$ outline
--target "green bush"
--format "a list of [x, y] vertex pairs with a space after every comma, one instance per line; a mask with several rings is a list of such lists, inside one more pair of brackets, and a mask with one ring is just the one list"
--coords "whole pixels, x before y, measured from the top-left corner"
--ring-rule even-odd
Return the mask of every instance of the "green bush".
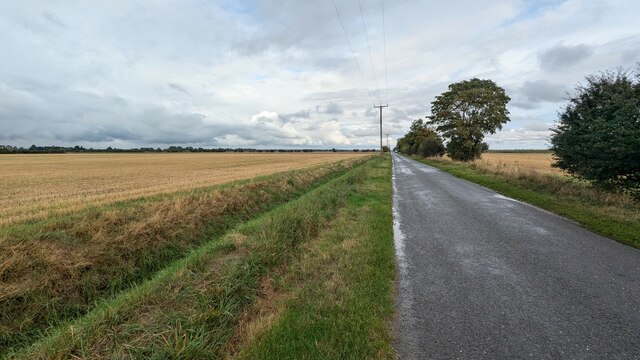
[[443, 156], [445, 152], [445, 148], [442, 139], [433, 129], [426, 125], [422, 119], [416, 119], [412, 124], [408, 133], [398, 140], [397, 146], [398, 152], [410, 155], [420, 155], [426, 157], [439, 156]]
[[634, 76], [628, 71], [619, 70], [615, 72], [605, 72], [599, 75], [586, 77], [586, 85], [578, 85], [574, 96], [569, 99], [569, 103], [560, 115], [559, 122], [551, 137], [552, 149], [556, 158], [554, 165], [577, 177], [590, 181], [595, 185], [603, 188], [629, 191], [636, 196], [640, 196], [640, 72]]

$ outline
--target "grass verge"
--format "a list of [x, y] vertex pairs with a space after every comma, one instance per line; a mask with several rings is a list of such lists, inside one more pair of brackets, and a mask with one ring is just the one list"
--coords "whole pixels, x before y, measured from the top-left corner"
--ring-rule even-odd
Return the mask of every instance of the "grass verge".
[[513, 198], [524, 201], [575, 221], [591, 230], [636, 248], [640, 248], [640, 203], [627, 196], [609, 193], [592, 187], [588, 184], [565, 176], [540, 172], [524, 169], [512, 169], [486, 168], [473, 164], [434, 159], [413, 157], [414, 159], [445, 171], [453, 175], [476, 183]]
[[157, 271], [213, 238], [220, 236], [234, 226], [268, 211], [351, 169], [359, 161], [344, 161], [336, 163], [244, 181], [226, 185], [118, 203], [77, 213], [7, 226], [0, 228], [0, 355], [11, 348], [24, 346], [41, 337], [46, 330], [83, 315], [99, 302], [152, 277]]
[[389, 162], [377, 162], [365, 184], [347, 198], [347, 203], [330, 226], [316, 238], [302, 245], [296, 259], [263, 281], [262, 296], [252, 309], [244, 314], [227, 354], [227, 358], [252, 359], [352, 359], [394, 358], [388, 321], [394, 310], [393, 292], [394, 262], [391, 203], [392, 195]]
[[[253, 221], [246, 223], [217, 240], [212, 240], [160, 272], [155, 277], [109, 300], [104, 301], [85, 316], [58, 329], [28, 348], [9, 354], [10, 358], [72, 358], [218, 358], [229, 354], [229, 349], [233, 349], [243, 317], [258, 299], [262, 299], [274, 273], [279, 273], [300, 257], [305, 244], [316, 238], [326, 238], [324, 229], [343, 220], [336, 215], [351, 213], [350, 219], [358, 215], [344, 209], [361, 204], [360, 208], [365, 212], [372, 185], [370, 179], [380, 182], [382, 177], [388, 177], [389, 158], [372, 160]], [[358, 303], [358, 294], [369, 297], [359, 305], [361, 318], [354, 314], [351, 319], [359, 320], [359, 333], [378, 340], [375, 347], [390, 349], [383, 317], [392, 313], [393, 256], [391, 236], [390, 193], [387, 188], [386, 198], [376, 205], [371, 204], [371, 210], [381, 210], [385, 219], [377, 218], [372, 231], [379, 230], [385, 235], [369, 236], [379, 240], [374, 244], [361, 243], [360, 247], [369, 245], [376, 249], [371, 251], [382, 266], [377, 268], [372, 257], [366, 259], [367, 267], [359, 270], [361, 280], [373, 277], [367, 290], [352, 293], [348, 290], [342, 298]], [[380, 301], [378, 314], [370, 314], [369, 304]], [[337, 335], [347, 336], [351, 328], [343, 321], [342, 333]], [[365, 224], [361, 224], [357, 233], [364, 233]], [[371, 220], [371, 216], [363, 216], [360, 220]], [[380, 171], [388, 174], [381, 177]], [[352, 252], [354, 259], [358, 252]]]

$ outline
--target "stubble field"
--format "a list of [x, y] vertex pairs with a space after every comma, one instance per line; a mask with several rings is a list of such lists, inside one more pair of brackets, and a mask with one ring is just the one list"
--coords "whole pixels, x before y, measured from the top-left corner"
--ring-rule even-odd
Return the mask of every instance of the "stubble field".
[[482, 154], [482, 158], [476, 161], [476, 164], [481, 167], [492, 168], [510, 168], [517, 172], [517, 168], [537, 171], [538, 172], [548, 173], [560, 175], [564, 174], [562, 170], [552, 167], [551, 165], [554, 161], [553, 156], [551, 152], [487, 152]]
[[261, 176], [283, 171], [312, 166], [367, 155], [359, 153], [253, 153], [246, 154], [202, 153], [152, 154], [62, 154], [30, 155], [0, 155], [0, 225], [37, 218], [49, 215], [69, 212], [92, 206], [146, 196], [191, 189]]

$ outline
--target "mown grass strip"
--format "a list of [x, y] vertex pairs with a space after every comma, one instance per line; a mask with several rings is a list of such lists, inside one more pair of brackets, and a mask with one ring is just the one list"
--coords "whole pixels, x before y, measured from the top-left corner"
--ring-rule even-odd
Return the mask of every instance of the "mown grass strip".
[[[445, 171], [457, 177], [474, 182], [510, 197], [524, 201], [575, 221], [591, 230], [636, 248], [640, 248], [640, 204], [636, 203], [617, 204], [603, 201], [601, 191], [594, 189], [585, 189], [586, 185], [582, 183], [577, 183], [569, 178], [551, 175], [544, 175], [545, 179], [528, 176], [512, 177], [483, 171], [479, 169], [474, 169], [470, 164], [413, 157], [414, 159]], [[562, 187], [568, 187], [576, 191], [563, 191]]]
[[58, 358], [80, 357], [89, 358], [219, 358], [233, 334], [234, 328], [243, 312], [259, 296], [261, 280], [273, 269], [287, 263], [295, 255], [300, 244], [313, 238], [334, 218], [358, 185], [364, 183], [370, 167], [363, 165], [291, 202], [279, 207], [261, 218], [249, 222], [217, 241], [210, 241], [184, 259], [163, 270], [154, 278], [102, 304], [79, 320], [64, 326], [29, 348], [9, 356], [17, 358], [30, 358], [35, 357]]
[[224, 186], [115, 204], [68, 215], [4, 227], [0, 232], [0, 355], [11, 348], [24, 346], [36, 340], [49, 328], [81, 316], [94, 307], [96, 302], [114, 295], [152, 277], [156, 272], [212, 238], [220, 236], [234, 226], [295, 198], [315, 187], [345, 173], [359, 161], [342, 162], [289, 172]]
[[297, 259], [262, 282], [264, 290], [261, 298], [236, 329], [235, 341], [229, 348], [228, 358], [251, 359], [350, 359], [396, 358], [391, 343], [389, 320], [394, 311], [393, 300], [394, 260], [392, 222], [392, 194], [389, 161], [376, 163], [365, 183], [349, 196], [347, 203], [327, 229], [316, 238], [302, 245]]

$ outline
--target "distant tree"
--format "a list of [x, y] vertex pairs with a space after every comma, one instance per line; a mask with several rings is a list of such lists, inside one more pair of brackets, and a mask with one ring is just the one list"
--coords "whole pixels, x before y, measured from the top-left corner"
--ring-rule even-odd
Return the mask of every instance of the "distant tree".
[[441, 138], [432, 129], [430, 136], [424, 137], [420, 143], [418, 147], [418, 154], [425, 157], [442, 156], [445, 154], [445, 147]]
[[502, 128], [503, 124], [509, 121], [509, 112], [506, 107], [510, 99], [503, 89], [490, 80], [483, 80], [476, 78], [448, 85], [449, 90], [436, 97], [436, 100], [432, 102], [430, 122], [444, 138], [448, 140], [447, 151], [450, 157], [456, 160], [469, 161], [480, 157], [483, 147], [482, 142], [486, 133], [493, 133]]
[[399, 139], [396, 146], [399, 152], [409, 155], [418, 155], [426, 157], [435, 156], [440, 156], [444, 155], [445, 149], [442, 138], [421, 119], [418, 119], [413, 121], [410, 127], [409, 132]]
[[583, 179], [591, 181], [594, 185], [606, 188], [631, 189], [636, 196], [640, 196], [640, 65], [634, 79], [633, 73], [620, 69], [615, 72], [604, 72], [599, 75], [586, 77], [586, 84], [576, 86], [576, 94], [569, 99], [569, 103], [560, 114], [559, 122], [554, 129], [551, 137], [552, 149], [556, 159], [553, 165]]
[[389, 147], [385, 145], [383, 146], [382, 147], [382, 152], [389, 152]]
[[488, 151], [489, 149], [489, 144], [485, 142], [481, 143], [481, 151], [484, 152]]

